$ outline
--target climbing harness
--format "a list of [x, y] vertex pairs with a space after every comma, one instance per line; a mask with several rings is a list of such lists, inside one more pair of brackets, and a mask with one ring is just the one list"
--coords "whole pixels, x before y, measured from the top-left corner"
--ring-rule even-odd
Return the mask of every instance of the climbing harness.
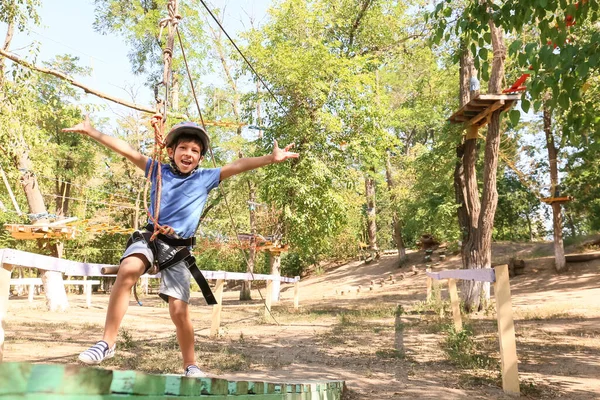
[[[153, 266], [157, 267], [159, 272], [169, 268], [181, 262], [185, 264], [199, 286], [208, 305], [215, 305], [217, 302], [207, 281], [199, 269], [193, 256], [188, 247], [194, 246], [197, 243], [195, 237], [185, 239], [169, 237], [159, 233], [153, 240], [154, 227], [151, 225], [147, 225], [144, 231], [135, 231], [127, 242], [126, 249], [135, 243], [142, 241], [147, 244], [152, 252], [154, 260], [153, 265], [149, 265], [144, 272], [148, 272]], [[172, 257], [166, 260], [162, 260], [161, 253], [164, 249], [159, 248], [158, 240], [169, 246], [169, 251], [174, 250], [175, 252]], [[134, 294], [139, 304], [139, 302], [136, 291], [134, 290]]]

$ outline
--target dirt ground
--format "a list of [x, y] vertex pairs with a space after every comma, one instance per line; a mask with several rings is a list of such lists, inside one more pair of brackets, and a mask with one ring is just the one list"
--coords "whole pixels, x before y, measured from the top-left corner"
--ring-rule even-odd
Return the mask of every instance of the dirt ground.
[[[494, 307], [464, 319], [472, 331], [472, 345], [458, 352], [473, 354], [474, 363], [463, 364], [445, 350], [449, 333], [450, 315], [440, 319], [436, 310], [424, 303], [426, 293], [423, 253], [413, 252], [407, 267], [398, 269], [396, 255], [388, 255], [368, 264], [356, 261], [337, 266], [325, 266], [300, 282], [300, 309], [293, 309], [293, 286], [283, 285], [280, 303], [273, 307], [273, 315], [265, 318], [260, 299], [266, 292], [253, 290], [253, 302], [239, 303], [236, 290], [225, 291], [220, 338], [209, 338], [212, 307], [207, 307], [198, 293], [192, 300], [192, 317], [196, 327], [197, 353], [201, 367], [212, 375], [234, 380], [253, 379], [304, 382], [343, 379], [348, 387], [345, 399], [383, 399], [406, 398], [433, 399], [504, 399], [500, 377], [497, 331]], [[504, 262], [510, 255], [526, 259], [524, 274], [511, 279], [522, 398], [600, 399], [600, 260], [569, 264], [569, 272], [559, 275], [552, 271], [551, 244], [521, 244], [501, 243], [494, 246], [494, 262]], [[70, 298], [70, 310], [62, 313], [46, 312], [44, 296], [36, 296], [32, 304], [25, 297], [11, 297], [6, 323], [4, 361], [75, 364], [78, 353], [100, 338], [108, 300], [107, 294], [94, 294], [91, 309], [85, 308], [85, 296], [72, 294]], [[154, 373], [181, 373], [181, 360], [168, 310], [156, 295], [147, 295], [141, 308], [132, 300], [120, 333], [116, 356], [102, 366], [113, 369], [132, 369]], [[458, 268], [459, 256], [452, 256], [434, 266], [434, 270]], [[378, 281], [394, 276], [395, 284], [388, 280], [381, 286]], [[419, 270], [415, 276], [409, 272], [413, 264]], [[447, 299], [446, 289], [442, 287], [442, 298]], [[404, 311], [398, 316], [398, 305]]]

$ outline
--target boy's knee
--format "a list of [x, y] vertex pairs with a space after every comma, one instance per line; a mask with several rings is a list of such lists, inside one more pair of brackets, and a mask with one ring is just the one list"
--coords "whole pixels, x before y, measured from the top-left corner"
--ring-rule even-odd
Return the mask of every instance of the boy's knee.
[[169, 311], [171, 318], [175, 324], [182, 323], [188, 321], [189, 319], [188, 304], [179, 299], [169, 298]]
[[138, 280], [145, 270], [147, 262], [144, 258], [133, 255], [124, 259], [121, 263], [119, 267], [118, 276], [125, 282], [132, 285]]

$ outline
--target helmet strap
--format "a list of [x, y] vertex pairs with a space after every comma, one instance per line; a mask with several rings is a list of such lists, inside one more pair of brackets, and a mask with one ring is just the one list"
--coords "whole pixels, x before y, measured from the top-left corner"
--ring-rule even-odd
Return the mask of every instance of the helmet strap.
[[188, 173], [182, 173], [177, 166], [173, 158], [169, 157], [170, 163], [169, 161], [170, 171], [176, 175], [185, 177], [190, 175], [195, 171], [198, 169], [199, 165], [196, 166], [193, 170]]

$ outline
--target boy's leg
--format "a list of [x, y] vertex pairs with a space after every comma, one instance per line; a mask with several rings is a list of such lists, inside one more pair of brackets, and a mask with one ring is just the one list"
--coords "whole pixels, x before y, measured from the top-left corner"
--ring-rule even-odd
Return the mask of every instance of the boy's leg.
[[112, 289], [106, 316], [103, 339], [92, 346], [80, 354], [78, 359], [85, 364], [96, 365], [100, 363], [105, 359], [113, 357], [115, 353], [115, 345], [116, 339], [121, 322], [128, 308], [131, 289], [145, 269], [150, 263], [149, 259], [152, 259], [152, 254], [145, 244], [138, 244], [139, 250], [143, 251], [143, 247], [148, 250], [149, 254], [143, 253], [133, 253], [134, 248], [127, 249], [133, 252], [125, 254], [121, 261], [116, 281]]
[[187, 302], [169, 296], [169, 312], [172, 320], [176, 327], [176, 333], [183, 359], [183, 365], [184, 369], [191, 365], [195, 365], [196, 363], [194, 344], [194, 331], [189, 312], [189, 308]]
[[105, 321], [105, 325], [103, 339], [109, 346], [113, 346], [116, 341], [120, 325], [129, 305], [131, 289], [145, 270], [148, 263], [146, 257], [140, 254], [133, 254], [123, 259], [121, 262], [115, 283], [112, 288], [111, 292]]

